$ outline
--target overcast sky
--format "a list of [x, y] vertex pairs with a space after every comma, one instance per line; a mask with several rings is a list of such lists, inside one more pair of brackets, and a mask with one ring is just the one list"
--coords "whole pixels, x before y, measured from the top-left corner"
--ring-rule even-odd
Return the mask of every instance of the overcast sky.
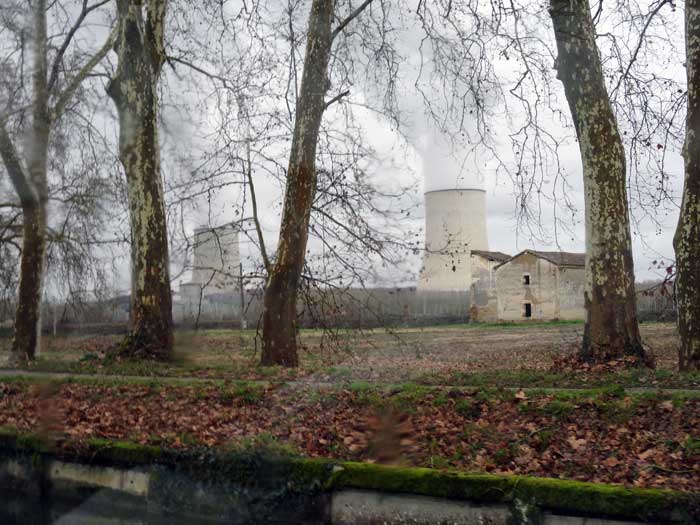
[[[426, 118], [420, 98], [413, 88], [411, 73], [406, 73], [400, 88], [400, 100], [405, 119], [401, 137], [392, 130], [393, 126], [387, 121], [369, 114], [358, 113], [366, 129], [364, 139], [376, 149], [378, 157], [392, 162], [381, 165], [383, 173], [373, 175], [394, 178], [408, 183], [416, 181], [418, 194], [428, 190], [462, 187], [486, 189], [487, 223], [490, 249], [513, 254], [526, 248], [583, 252], [585, 244], [581, 163], [573, 129], [554, 119], [542, 121], [546, 129], [566, 144], [559, 151], [560, 170], [566, 180], [568, 197], [574, 213], [565, 206], [562, 181], [551, 176], [542, 184], [540, 203], [532, 202], [533, 208], [539, 212], [538, 220], [526, 224], [518, 223], [516, 191], [508, 174], [498, 169], [492, 153], [459, 145], [455, 146]], [[673, 259], [672, 239], [677, 220], [678, 205], [670, 204], [654, 211], [655, 224], [639, 209], [633, 209], [633, 246], [637, 280], [653, 279], [663, 275], [664, 271], [654, 268], [653, 261]], [[281, 189], [276, 181], [260, 181], [258, 191], [264, 212], [262, 218], [268, 244], [274, 246], [277, 234]], [[493, 144], [496, 154], [505, 159], [513, 159], [508, 124], [501, 109], [495, 106], [491, 120]], [[671, 175], [670, 194], [678, 202], [682, 187], [682, 162], [678, 153], [668, 151], [667, 168]], [[404, 72], [417, 67], [417, 32], [408, 30], [401, 33], [403, 52], [409, 67], [404, 64]], [[568, 109], [559, 80], [553, 80], [553, 106], [568, 115]], [[506, 79], [517, 77], [519, 69], [509, 70], [513, 64], [495, 60], [499, 75]], [[422, 225], [423, 216], [422, 199], [418, 196], [420, 206], [406, 223], [407, 229]], [[236, 198], [230, 193], [222, 193], [218, 199], [221, 221], [225, 220], [227, 203]], [[407, 261], [408, 267], [416, 278], [420, 265], [420, 257]], [[353, 87], [349, 100], [354, 101], [362, 100], [363, 94]], [[550, 28], [546, 26], [541, 34], [551, 42]], [[679, 32], [676, 36], [682, 50], [682, 36]], [[674, 65], [682, 71], [681, 62], [676, 61]], [[391, 271], [384, 276], [390, 280]], [[667, 67], [659, 61], [659, 67]]]
[[[494, 160], [494, 153], [508, 162], [513, 160], [509, 131], [514, 123], [507, 121], [505, 107], [493, 104], [488, 122], [491, 128], [492, 152], [464, 143], [454, 145], [426, 116], [422, 98], [413, 86], [420, 61], [418, 50], [421, 34], [415, 27], [405, 27], [393, 33], [403, 60], [397, 91], [402, 115], [401, 134], [395, 132], [395, 124], [357, 106], [354, 113], [364, 129], [362, 137], [376, 152], [376, 159], [367, 166], [370, 175], [382, 183], [414, 185], [417, 208], [397, 226], [413, 230], [423, 226], [422, 191], [457, 187], [486, 189], [487, 224], [490, 249], [513, 254], [527, 248], [584, 252], [583, 202], [580, 158], [572, 128], [551, 117], [543, 117], [542, 124], [551, 133], [566, 143], [559, 152], [562, 173], [566, 179], [568, 197], [575, 213], [565, 207], [562, 180], [551, 176], [542, 184], [537, 220], [522, 225], [517, 219], [517, 195], [510, 177]], [[183, 67], [166, 66], [163, 76], [170, 92], [189, 99], [194, 111], [187, 114], [170, 106], [163, 110], [167, 139], [184, 151], [205, 151], [218, 122], [215, 96], [195, 101], [203, 93], [177, 79], [184, 73]], [[664, 273], [652, 267], [652, 261], [673, 258], [672, 239], [677, 219], [678, 207], [673, 205], [655, 212], [659, 227], [635, 209], [634, 216], [643, 219], [633, 225], [635, 269], [638, 280], [652, 279]], [[213, 192], [210, 201], [193, 207], [185, 219], [185, 228], [190, 231], [203, 223], [218, 224], [237, 220], [232, 203], [240, 203], [242, 196], [238, 185]], [[283, 189], [279, 180], [260, 176], [255, 182], [268, 249], [275, 250]], [[408, 284], [417, 277], [421, 262], [418, 255], [405, 260], [400, 273], [387, 268], [379, 273], [387, 284]], [[671, 175], [670, 192], [678, 203], [682, 184], [682, 161], [677, 153], [669, 152], [667, 166]], [[510, 82], [520, 74], [519, 67], [494, 55], [493, 60], [499, 77]], [[350, 89], [349, 103], [361, 104], [377, 94], [363, 91], [363, 79], [357, 78]], [[568, 110], [560, 82], [553, 80], [552, 106], [568, 116]], [[115, 288], [128, 289], [128, 259], [124, 253], [115, 282]], [[676, 58], [669, 67], [667, 57], [656, 57], [659, 68], [675, 67], [682, 75], [682, 61]], [[551, 28], [542, 26], [533, 29], [551, 45]], [[250, 243], [243, 243], [242, 252], [257, 260], [259, 256]], [[104, 122], [105, 131], [116, 137], [115, 122]], [[300, 15], [296, 21], [298, 34], [305, 30], [305, 17]], [[93, 29], [94, 39], [101, 41], [107, 28]], [[335, 121], [332, 110], [325, 117], [327, 123], [342, 125], [341, 121]], [[672, 35], [682, 49], [682, 35], [679, 30]], [[206, 85], [205, 79], [194, 77], [197, 84]], [[342, 88], [333, 85], [329, 97]], [[105, 96], [105, 102], [113, 113], [111, 102]], [[234, 14], [234, 0], [228, 4]], [[173, 154], [165, 147], [164, 156]], [[166, 170], [172, 166], [165, 158]], [[402, 208], [407, 203], [401, 202], [395, 205]], [[238, 57], [228, 57], [235, 64]], [[201, 63], [215, 69], [215, 64]], [[164, 98], [168, 105], [175, 100]], [[652, 69], [657, 63], [649, 59]], [[174, 264], [181, 267], [182, 260]]]

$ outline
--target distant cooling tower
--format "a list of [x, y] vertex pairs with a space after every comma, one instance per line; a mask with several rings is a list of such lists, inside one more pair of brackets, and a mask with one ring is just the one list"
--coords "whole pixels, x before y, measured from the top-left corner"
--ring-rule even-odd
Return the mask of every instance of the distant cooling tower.
[[485, 191], [478, 189], [452, 189], [425, 192], [425, 220], [426, 250], [419, 282], [419, 289], [434, 291], [457, 290], [469, 290], [471, 285], [471, 277], [470, 254], [471, 250], [489, 250], [486, 226]]
[[236, 227], [228, 225], [215, 228], [197, 228], [194, 232], [194, 254], [192, 282], [205, 287], [209, 293], [220, 293], [238, 289], [239, 264], [240, 260], [239, 249], [239, 233]]

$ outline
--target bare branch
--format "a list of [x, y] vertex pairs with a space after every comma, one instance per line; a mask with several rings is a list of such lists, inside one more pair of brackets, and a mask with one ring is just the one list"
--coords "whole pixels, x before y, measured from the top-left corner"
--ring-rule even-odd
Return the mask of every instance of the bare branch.
[[248, 140], [246, 149], [247, 153], [247, 161], [244, 170], [246, 174], [250, 188], [252, 210], [253, 214], [253, 219], [260, 247], [261, 256], [266, 270], [269, 274], [272, 270], [272, 265], [267, 253], [266, 247], [258, 213], [257, 202], [253, 180], [250, 153], [250, 143]]
[[80, 85], [93, 69], [109, 52], [112, 48], [116, 39], [118, 31], [116, 26], [112, 30], [109, 36], [103, 45], [91, 59], [85, 64], [59, 96], [52, 113], [54, 119], [59, 118], [62, 114], [68, 102]]
[[327, 102], [326, 102], [324, 110], [325, 109], [326, 109], [331, 105], [334, 103], [339, 101], [350, 94], [350, 90], [347, 90], [340, 93], [331, 99]]
[[665, 4], [671, 4], [674, 0], [660, 0], [657, 6], [651, 10], [642, 30], [639, 35], [638, 41], [632, 56], [628, 63], [623, 75], [621, 75], [615, 87], [611, 92], [610, 99], [614, 98], [623, 81], [628, 77], [630, 71], [637, 59], [640, 50], [646, 38], [646, 34], [650, 24], [654, 18]]
[[229, 88], [231, 87], [229, 80], [225, 77], [215, 74], [200, 67], [184, 59], [172, 56], [167, 56], [167, 60], [171, 65], [174, 69], [171, 62], [175, 62], [183, 65], [211, 79], [221, 82], [224, 87]]
[[357, 8], [334, 29], [331, 36], [331, 40], [334, 40], [344, 29], [350, 22], [358, 16], [371, 4], [373, 0], [366, 0]]
[[101, 0], [94, 4], [88, 7], [88, 0], [83, 0], [80, 14], [66, 36], [60, 47], [54, 60], [51, 73], [48, 84], [48, 91], [51, 92], [58, 79], [59, 71], [62, 60], [73, 38], [87, 16], [92, 12], [102, 6], [112, 1], [113, 0]]

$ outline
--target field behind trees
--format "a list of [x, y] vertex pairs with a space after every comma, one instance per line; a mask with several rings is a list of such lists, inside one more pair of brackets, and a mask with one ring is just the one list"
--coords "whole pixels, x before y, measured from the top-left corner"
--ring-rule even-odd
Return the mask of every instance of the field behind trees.
[[[700, 375], [677, 373], [677, 333], [675, 324], [657, 322], [641, 323], [641, 329], [645, 342], [656, 356], [657, 370], [627, 369], [623, 360], [611, 365], [569, 370], [565, 361], [576, 353], [583, 329], [583, 322], [551, 322], [520, 324], [460, 324], [418, 328], [359, 330], [342, 330], [332, 333], [314, 329], [300, 331], [302, 354], [299, 370], [259, 366], [259, 344], [254, 330], [217, 330], [179, 331], [176, 336], [174, 361], [168, 364], [112, 359], [108, 350], [119, 341], [120, 336], [91, 335], [46, 337], [40, 359], [27, 368], [31, 370], [104, 374], [217, 378], [251, 380], [295, 380], [313, 383], [392, 382], [416, 382], [445, 385], [532, 387], [594, 386], [608, 383], [632, 386], [698, 386]], [[8, 339], [2, 339], [3, 357], [7, 356]]]

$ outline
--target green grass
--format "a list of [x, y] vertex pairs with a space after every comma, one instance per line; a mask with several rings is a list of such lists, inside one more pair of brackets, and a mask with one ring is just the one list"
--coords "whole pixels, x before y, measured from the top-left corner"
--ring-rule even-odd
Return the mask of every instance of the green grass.
[[576, 404], [568, 400], [554, 399], [544, 406], [540, 406], [529, 404], [521, 404], [518, 410], [522, 413], [537, 413], [546, 415], [550, 415], [556, 418], [565, 418], [575, 411], [576, 407]]
[[222, 397], [227, 400], [232, 400], [239, 399], [243, 401], [247, 404], [255, 404], [263, 398], [265, 393], [265, 389], [263, 385], [256, 383], [242, 382], [231, 385], [226, 385], [222, 394]]
[[673, 388], [700, 388], [700, 373], [696, 372], [677, 374], [667, 370], [630, 369], [612, 373], [585, 376], [578, 372], [556, 372], [544, 370], [521, 369], [519, 370], [497, 370], [481, 372], [458, 372], [447, 375], [431, 373], [419, 375], [415, 380], [418, 384], [429, 385], [436, 385], [440, 384], [458, 386], [481, 387], [563, 388], [597, 388], [611, 386], [650, 388], [660, 387]]
[[281, 367], [267, 367], [251, 365], [245, 368], [232, 364], [199, 365], [190, 363], [181, 358], [176, 358], [172, 361], [166, 363], [147, 360], [106, 361], [88, 358], [75, 361], [56, 360], [40, 356], [34, 363], [21, 368], [28, 371], [38, 372], [83, 375], [124, 376], [151, 378], [189, 378], [194, 377], [228, 379], [234, 380], [253, 376], [258, 379], [274, 381], [293, 378], [298, 372]]
[[273, 458], [286, 457], [292, 458], [296, 457], [300, 457], [300, 452], [290, 444], [286, 443], [282, 443], [274, 436], [268, 433], [262, 433], [255, 436], [248, 436], [232, 442], [224, 448], [225, 452], [240, 454], [253, 453]]
[[700, 455], [700, 438], [694, 437], [689, 436], [684, 443], [683, 447], [687, 455]]
[[138, 377], [86, 376], [76, 375], [64, 377], [52, 377], [37, 375], [30, 376], [20, 375], [0, 376], [0, 383], [24, 385], [49, 383], [54, 384], [75, 384], [91, 386], [113, 387], [117, 388], [124, 385], [145, 386], [156, 388], [166, 387], [183, 388], [192, 387], [202, 389], [212, 387], [219, 389], [229, 398], [240, 397], [252, 402], [257, 401], [264, 391], [265, 386], [269, 384], [266, 380], [261, 382], [238, 380], [205, 379], [154, 377]]
[[[593, 402], [603, 416], [612, 421], [623, 421], [629, 418], [641, 401], [660, 402], [666, 400], [672, 401], [675, 407], [679, 407], [688, 400], [700, 398], [700, 391], [691, 390], [666, 393], [662, 390], [640, 391], [630, 391], [619, 385], [607, 385], [602, 387], [588, 388], [550, 389], [544, 388], [527, 390], [527, 402], [522, 404], [519, 410], [526, 412], [535, 412], [549, 415], [559, 418], [565, 418], [576, 409], [577, 405], [586, 402]], [[479, 417], [483, 405], [495, 401], [509, 401], [514, 399], [515, 393], [513, 389], [480, 387], [476, 388], [447, 388], [439, 386], [428, 386], [411, 383], [388, 385], [375, 384], [367, 382], [354, 382], [347, 388], [356, 394], [355, 402], [362, 406], [371, 406], [382, 409], [391, 408], [411, 412], [419, 402], [427, 401], [438, 407], [446, 405], [451, 398], [457, 399], [454, 406], [456, 412], [467, 418]], [[336, 401], [331, 390], [323, 390], [323, 394], [313, 392], [308, 395], [318, 395], [319, 399], [328, 402]], [[543, 397], [552, 398], [544, 407], [529, 403]]]
[[583, 326], [584, 320], [554, 320], [552, 321], [530, 321], [492, 322], [456, 323], [440, 325], [429, 325], [422, 327], [412, 327], [404, 330], [416, 330], [447, 329], [499, 329], [522, 328], [527, 328], [580, 325]]
[[458, 401], [455, 406], [455, 411], [461, 415], [466, 418], [478, 418], [481, 413], [481, 404], [470, 398], [466, 398]]

